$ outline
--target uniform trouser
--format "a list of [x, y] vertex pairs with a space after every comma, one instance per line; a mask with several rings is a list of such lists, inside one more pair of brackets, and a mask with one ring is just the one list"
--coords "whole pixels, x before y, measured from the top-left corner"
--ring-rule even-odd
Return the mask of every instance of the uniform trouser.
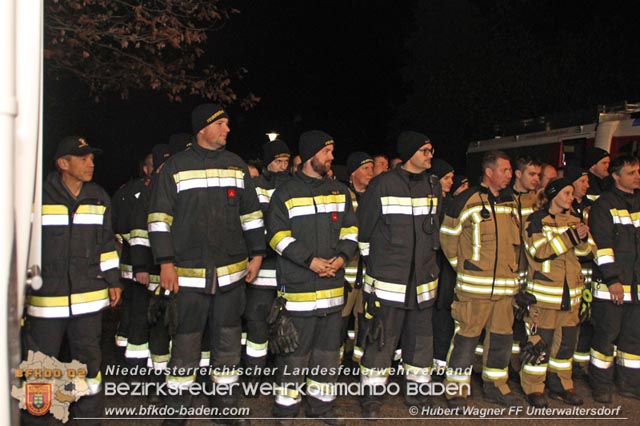
[[580, 324], [579, 328], [578, 339], [575, 351], [574, 352], [574, 363], [582, 366], [582, 368], [587, 368], [589, 362], [590, 356], [590, 350], [594, 331], [592, 322], [590, 320], [586, 320]]
[[245, 360], [246, 367], [265, 367], [267, 361], [269, 329], [266, 319], [276, 296], [276, 288], [261, 288], [247, 287], [246, 292], [247, 305], [244, 314], [246, 333]]
[[130, 320], [130, 314], [129, 310], [131, 293], [130, 288], [138, 284], [130, 280], [121, 278], [120, 282], [122, 285], [123, 291], [122, 291], [120, 307], [121, 313], [120, 319], [115, 336], [115, 343], [116, 347], [125, 349], [127, 345]]
[[338, 377], [341, 318], [340, 311], [323, 316], [291, 317], [299, 336], [299, 344], [296, 350], [289, 354], [281, 354], [276, 357], [277, 374], [276, 375], [275, 404], [273, 413], [275, 417], [293, 417], [297, 416], [302, 400], [299, 390], [306, 382], [306, 415], [315, 417], [322, 415], [332, 409], [335, 402], [336, 395], [334, 387]]
[[[167, 367], [170, 356], [170, 344], [171, 338], [163, 318], [159, 318], [154, 324], [148, 324], [149, 355], [151, 360], [151, 365], [154, 369], [164, 371]], [[156, 295], [149, 291], [149, 300], [153, 297], [164, 297], [159, 295], [160, 291], [165, 291], [161, 289], [158, 289]]]
[[[196, 380], [200, 362], [202, 337], [208, 322], [210, 328], [211, 366], [211, 378], [215, 385], [232, 385], [238, 382], [239, 376], [236, 367], [240, 363], [241, 351], [241, 318], [245, 304], [245, 287], [241, 285], [224, 292], [219, 291], [214, 295], [186, 291], [182, 287], [176, 296], [178, 315], [178, 322], [175, 336], [172, 337], [171, 356], [168, 367], [170, 373], [166, 376], [167, 386], [174, 390], [181, 389], [181, 394], [167, 396], [166, 401], [167, 405], [179, 410], [181, 406], [190, 407], [192, 396], [188, 390]], [[236, 405], [240, 390], [235, 386], [233, 392], [215, 396], [212, 402], [219, 407], [231, 407]]]
[[594, 331], [591, 349], [591, 357], [589, 371], [591, 385], [595, 388], [611, 389], [614, 382], [614, 342], [618, 342], [615, 359], [615, 378], [618, 385], [635, 390], [640, 389], [640, 305], [626, 303], [622, 305], [616, 305], [609, 301], [596, 300], [592, 304], [592, 320], [594, 327]]
[[[401, 308], [382, 305], [376, 315], [382, 320], [384, 332], [384, 346], [380, 349], [378, 341], [366, 343], [361, 365], [361, 383], [363, 387], [364, 395], [361, 401], [363, 405], [380, 401], [381, 396], [379, 391], [372, 392], [372, 388], [384, 385], [388, 380], [393, 356], [399, 341], [402, 351], [403, 367], [407, 383], [425, 384], [431, 382], [431, 375], [433, 360], [433, 342], [432, 307], [413, 309], [409, 310]], [[405, 400], [411, 404], [424, 404], [427, 396], [417, 395], [411, 396], [405, 391]]]
[[535, 345], [542, 340], [547, 344], [547, 353], [540, 364], [524, 364], [520, 372], [521, 384], [524, 394], [539, 393], [544, 393], [546, 377], [548, 388], [552, 391], [557, 393], [566, 390], [573, 389], [572, 372], [572, 358], [577, 339], [579, 327], [578, 307], [574, 307], [571, 311], [565, 311], [543, 308], [532, 304], [529, 309], [529, 315], [525, 320], [528, 337], [528, 341]]
[[508, 368], [513, 341], [512, 330], [513, 318], [512, 297], [503, 297], [497, 300], [481, 299], [474, 299], [462, 294], [458, 294], [459, 300], [454, 301], [452, 305], [452, 316], [456, 323], [456, 327], [452, 341], [447, 362], [446, 382], [459, 384], [459, 393], [447, 393], [448, 397], [460, 396], [466, 397], [470, 388], [471, 376], [471, 369], [475, 348], [483, 329], [486, 331], [483, 346], [483, 368], [482, 375], [485, 386], [494, 386], [503, 394], [509, 393], [508, 380]]
[[128, 309], [128, 337], [125, 352], [125, 359], [129, 365], [137, 365], [145, 367], [150, 354], [149, 347], [149, 328], [147, 314], [149, 305], [150, 293], [144, 285], [132, 282], [127, 291], [129, 292]]
[[342, 343], [340, 350], [341, 359], [342, 359], [344, 352], [349, 349], [349, 344], [353, 346], [353, 360], [359, 362], [361, 358], [363, 348], [359, 344], [357, 339], [358, 323], [363, 312], [362, 288], [358, 289], [351, 287], [351, 289], [347, 294], [346, 302], [341, 313], [342, 319], [342, 329], [341, 333]]
[[451, 311], [450, 307], [443, 307], [441, 308], [436, 306], [433, 310], [433, 326], [434, 348], [434, 359], [442, 361], [446, 361], [447, 354], [451, 343], [451, 339], [454, 333], [454, 321], [451, 315]]
[[[25, 322], [23, 333], [26, 349], [30, 351], [39, 351], [49, 356], [58, 357], [64, 337], [66, 336], [69, 347], [71, 359], [87, 365], [87, 382], [90, 391], [90, 395], [82, 397], [70, 407], [74, 410], [70, 414], [70, 418], [91, 418], [102, 417], [104, 404], [102, 389], [102, 380], [100, 369], [102, 358], [101, 342], [102, 326], [102, 313], [98, 312], [70, 318], [39, 318], [28, 316]], [[29, 425], [48, 424], [49, 416], [36, 417], [31, 415], [26, 411], [22, 411], [22, 424]], [[77, 421], [82, 424], [100, 424], [99, 420]]]

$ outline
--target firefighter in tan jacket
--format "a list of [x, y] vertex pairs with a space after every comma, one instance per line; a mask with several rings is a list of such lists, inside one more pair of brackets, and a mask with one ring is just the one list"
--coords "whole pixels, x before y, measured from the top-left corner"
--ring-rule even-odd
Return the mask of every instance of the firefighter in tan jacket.
[[581, 222], [580, 218], [570, 213], [574, 190], [571, 178], [562, 178], [548, 183], [544, 193], [548, 201], [543, 208], [530, 215], [525, 223], [523, 235], [529, 265], [526, 292], [535, 297], [535, 302], [528, 307], [528, 314], [525, 321], [529, 341], [522, 350], [523, 367], [520, 373], [521, 385], [529, 403], [537, 407], [545, 407], [549, 404], [544, 396], [545, 377], [549, 388], [549, 397], [573, 405], [581, 405], [583, 401], [574, 393], [572, 377], [572, 356], [576, 344], [579, 327], [579, 310], [584, 283], [579, 256], [595, 255], [595, 244], [590, 237], [588, 226]]
[[519, 400], [513, 396], [507, 384], [508, 376], [508, 366], [511, 354], [513, 313], [512, 300], [518, 289], [518, 276], [517, 247], [520, 243], [518, 217], [512, 197], [504, 191], [510, 183], [512, 172], [509, 156], [501, 152], [495, 151], [486, 154], [482, 163], [483, 176], [481, 185], [469, 189], [458, 196], [448, 210], [440, 231], [441, 245], [444, 253], [457, 273], [455, 296], [452, 306], [452, 316], [456, 322], [456, 329], [450, 347], [446, 382], [460, 384], [456, 395], [447, 394], [451, 406], [463, 405], [468, 394], [474, 349], [483, 329], [487, 330], [484, 342], [483, 365], [484, 397], [487, 401], [504, 405], [518, 405]]

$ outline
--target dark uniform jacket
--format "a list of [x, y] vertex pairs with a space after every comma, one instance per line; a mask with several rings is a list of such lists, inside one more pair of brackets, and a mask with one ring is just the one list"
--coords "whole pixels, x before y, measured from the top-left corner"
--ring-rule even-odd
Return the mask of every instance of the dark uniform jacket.
[[589, 226], [598, 249], [594, 269], [594, 280], [592, 290], [593, 296], [598, 299], [611, 300], [607, 286], [616, 283], [622, 284], [624, 288], [624, 303], [638, 303], [638, 296], [640, 277], [640, 195], [637, 191], [633, 194], [626, 193], [614, 187], [608, 191], [603, 192], [591, 208], [589, 216]]
[[344, 269], [340, 269], [335, 277], [320, 277], [309, 268], [314, 257], [330, 259], [340, 255], [345, 262], [353, 256], [357, 249], [357, 241], [358, 229], [350, 195], [346, 186], [334, 180], [312, 178], [299, 171], [288, 181], [277, 188], [272, 197], [267, 217], [267, 237], [269, 244], [278, 255], [277, 262], [277, 276], [279, 292], [287, 299], [286, 309], [296, 315], [320, 315], [340, 311], [344, 302]]
[[120, 242], [122, 246], [120, 257], [120, 275], [122, 279], [134, 280], [134, 276], [132, 268], [130, 246], [131, 217], [135, 205], [138, 201], [141, 193], [151, 180], [147, 178], [140, 178], [129, 181], [117, 190], [112, 199], [112, 222], [116, 238]]
[[246, 274], [248, 257], [265, 255], [264, 226], [263, 217], [253, 183], [246, 166], [240, 157], [224, 149], [208, 150], [195, 143], [190, 150], [181, 152], [168, 159], [159, 174], [157, 185], [154, 185], [147, 219], [149, 236], [155, 262], [160, 264], [171, 262], [175, 263], [181, 290], [215, 293], [216, 289], [226, 290], [241, 285]]
[[[281, 172], [275, 173], [263, 168], [262, 174], [254, 178], [255, 187], [263, 214], [266, 217], [272, 195], [276, 188], [290, 179], [291, 175], [287, 172]], [[254, 281], [248, 285], [254, 288], [270, 289], [274, 290], [277, 288], [276, 275], [276, 263], [277, 255], [270, 246], [267, 246], [267, 255], [263, 261], [258, 275]]]
[[110, 198], [100, 186], [91, 182], [84, 184], [76, 200], [64, 185], [58, 171], [47, 176], [43, 188], [42, 217], [42, 269], [43, 285], [40, 290], [32, 292], [28, 299], [28, 314], [36, 317], [61, 318], [97, 312], [109, 305], [108, 287], [119, 287], [118, 270], [118, 255], [115, 249], [114, 238], [111, 222], [111, 205]]
[[359, 243], [362, 256], [368, 256], [364, 289], [366, 293], [374, 293], [385, 304], [401, 307], [414, 307], [416, 303], [421, 306], [433, 303], [437, 293], [439, 269], [437, 258], [437, 251], [439, 247], [439, 224], [438, 209], [441, 199], [442, 190], [437, 177], [427, 173], [413, 174], [401, 168], [397, 168], [376, 177], [370, 184], [360, 202], [358, 213], [360, 226]]

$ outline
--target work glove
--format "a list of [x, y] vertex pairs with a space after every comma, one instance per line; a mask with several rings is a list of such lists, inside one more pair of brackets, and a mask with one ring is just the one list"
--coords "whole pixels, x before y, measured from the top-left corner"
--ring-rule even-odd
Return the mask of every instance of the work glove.
[[294, 352], [297, 348], [299, 344], [299, 334], [291, 318], [283, 311], [282, 311], [270, 329], [269, 346], [270, 351], [275, 354], [286, 354]]
[[547, 343], [541, 338], [535, 345], [530, 341], [527, 342], [524, 347], [521, 348], [520, 356], [520, 360], [522, 364], [538, 365], [543, 361], [546, 355]]
[[586, 288], [582, 290], [582, 297], [580, 306], [579, 317], [580, 323], [587, 321], [591, 318], [591, 304], [593, 297], [590, 289]]
[[147, 316], [148, 323], [152, 326], [158, 323], [159, 321], [164, 320], [165, 308], [165, 301], [163, 296], [155, 295], [150, 298], [148, 307]]
[[532, 294], [522, 290], [517, 293], [513, 300], [514, 312], [514, 316], [516, 320], [521, 321], [529, 314], [529, 306], [537, 303], [536, 297]]
[[178, 323], [178, 310], [177, 301], [175, 296], [172, 292], [169, 296], [163, 296], [165, 305], [165, 310], [164, 323], [167, 328], [167, 331], [170, 336], [175, 336], [177, 331]]
[[374, 295], [373, 297], [365, 301], [364, 310], [364, 323], [361, 331], [363, 336], [363, 342], [366, 348], [367, 343], [376, 343], [377, 341], [379, 351], [385, 346], [384, 331], [384, 325], [382, 320], [379, 315], [381, 304], [378, 298]]
[[286, 300], [283, 296], [278, 296], [274, 301], [267, 316], [266, 321], [268, 325], [273, 325], [280, 314], [281, 311], [283, 311], [286, 305]]

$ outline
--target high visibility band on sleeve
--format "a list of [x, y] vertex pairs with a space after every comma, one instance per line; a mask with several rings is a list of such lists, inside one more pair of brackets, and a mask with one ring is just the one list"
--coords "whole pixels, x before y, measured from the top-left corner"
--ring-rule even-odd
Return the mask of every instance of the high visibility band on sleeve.
[[344, 240], [350, 240], [357, 243], [358, 227], [356, 226], [353, 226], [349, 227], [341, 228], [340, 233], [339, 239]]
[[241, 225], [244, 232], [245, 231], [264, 227], [264, 223], [262, 211], [258, 210], [258, 211], [253, 212], [240, 216]]
[[217, 275], [218, 279], [218, 284], [221, 286], [226, 286], [234, 283], [242, 279], [247, 275], [248, 258], [234, 264], [224, 266], [216, 268]]
[[253, 342], [247, 339], [246, 346], [246, 355], [250, 357], [257, 358], [266, 357], [268, 353], [268, 342], [258, 343]]
[[359, 240], [358, 245], [360, 251], [360, 255], [363, 256], [367, 256], [369, 255], [370, 247], [370, 242], [360, 242]]
[[291, 230], [284, 230], [276, 233], [272, 238], [269, 244], [272, 248], [276, 252], [281, 255], [288, 246], [297, 240], [291, 236]]
[[269, 204], [270, 202], [271, 197], [274, 191], [274, 189], [268, 189], [260, 187], [256, 187], [256, 191], [258, 198], [258, 199], [261, 204]]
[[555, 254], [559, 256], [566, 252], [567, 248], [560, 236], [558, 236], [553, 238], [550, 242], [550, 244]]
[[435, 298], [437, 294], [438, 283], [438, 279], [428, 283], [418, 285], [417, 290], [417, 299], [418, 303], [425, 301], [431, 300]]
[[118, 347], [126, 347], [128, 343], [128, 338], [124, 336], [118, 335], [116, 333], [115, 338], [115, 345]]
[[173, 216], [164, 213], [158, 212], [154, 213], [152, 213], [148, 214], [147, 221], [148, 225], [149, 224], [161, 222], [166, 224], [170, 227], [172, 225], [173, 221]]
[[100, 268], [103, 272], [114, 268], [118, 268], [119, 262], [119, 258], [116, 250], [100, 254]]
[[[608, 287], [604, 284], [596, 282], [592, 284], [592, 296], [597, 299], [609, 301], [611, 300], [610, 292], [608, 291]], [[628, 302], [632, 302], [631, 291], [631, 287], [627, 285], [623, 285], [623, 290], [624, 294], [623, 297], [623, 301]]]
[[615, 263], [615, 257], [614, 252], [612, 248], [602, 248], [597, 250], [595, 260], [597, 265], [600, 266], [611, 263]]
[[121, 263], [119, 264], [120, 276], [122, 278], [132, 280], [133, 278], [133, 269], [132, 265], [129, 265]]
[[[146, 247], [150, 247], [150, 242], [148, 238], [138, 237], [134, 237], [136, 238], [132, 238], [129, 240], [129, 244], [133, 247], [134, 246], [138, 246], [138, 247], [142, 246]], [[165, 225], [167, 224], [162, 224]]]
[[260, 269], [255, 279], [251, 284], [255, 286], [266, 287], [277, 287], [276, 270], [272, 269]]

